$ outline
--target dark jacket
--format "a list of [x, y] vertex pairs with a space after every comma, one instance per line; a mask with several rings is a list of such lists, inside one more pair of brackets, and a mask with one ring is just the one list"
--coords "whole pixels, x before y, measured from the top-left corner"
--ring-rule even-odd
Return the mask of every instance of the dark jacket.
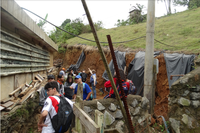
[[65, 96], [73, 96], [74, 92], [73, 94], [73, 89], [70, 89], [70, 85], [71, 87], [72, 83], [65, 82], [64, 84], [64, 88]]
[[82, 81], [85, 82], [86, 82], [87, 74], [85, 73], [81, 73], [80, 77], [81, 76], [82, 77]]

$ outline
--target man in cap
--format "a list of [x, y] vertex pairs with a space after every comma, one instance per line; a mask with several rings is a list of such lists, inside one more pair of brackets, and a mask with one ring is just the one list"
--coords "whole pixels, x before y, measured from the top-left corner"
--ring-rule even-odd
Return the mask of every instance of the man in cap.
[[[43, 86], [42, 89], [41, 89], [39, 98], [40, 100], [40, 105], [43, 106], [44, 106], [44, 103], [47, 97], [48, 97], [47, 92], [44, 88]], [[48, 75], [47, 79], [48, 77], [48, 82], [55, 81], [55, 79], [54, 75], [50, 74], [51, 75]]]
[[65, 72], [65, 68], [61, 68], [63, 69], [59, 72], [59, 74], [64, 76], [65, 77], [66, 76]]
[[79, 85], [83, 85], [83, 100], [85, 100], [86, 101], [91, 99], [91, 96], [92, 92], [88, 84], [87, 83], [83, 83], [80, 75], [77, 75], [75, 78], [77, 85], [75, 89], [74, 96], [74, 100], [76, 97], [78, 86]]

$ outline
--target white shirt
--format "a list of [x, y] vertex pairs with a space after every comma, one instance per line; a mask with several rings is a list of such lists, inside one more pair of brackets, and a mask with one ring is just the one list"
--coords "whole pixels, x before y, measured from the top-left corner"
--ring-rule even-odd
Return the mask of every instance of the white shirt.
[[[57, 105], [59, 104], [60, 100], [57, 96], [51, 96], [47, 98], [44, 104], [44, 106], [42, 110], [43, 113], [44, 110], [48, 111], [49, 114], [46, 116], [46, 120], [45, 120], [44, 124], [48, 126], [47, 127], [43, 127], [42, 129], [42, 133], [54, 133], [55, 131], [52, 126], [50, 117], [51, 116], [51, 118], [56, 115], [58, 111], [58, 107]], [[66, 99], [73, 109], [73, 103], [75, 102], [73, 102], [67, 98]], [[50, 116], [48, 115], [50, 114]]]

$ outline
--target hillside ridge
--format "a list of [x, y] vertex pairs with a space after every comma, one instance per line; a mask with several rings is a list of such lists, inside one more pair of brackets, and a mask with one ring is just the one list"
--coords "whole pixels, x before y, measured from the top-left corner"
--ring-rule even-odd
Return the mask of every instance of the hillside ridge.
[[[155, 23], [155, 33], [154, 38], [165, 44], [162, 44], [156, 41], [154, 43], [154, 49], [157, 50], [175, 51], [182, 52], [192, 53], [196, 54], [199, 53], [200, 47], [200, 28], [199, 24], [200, 20], [200, 8], [196, 8], [198, 9], [188, 10], [167, 16], [159, 18], [156, 18]], [[98, 36], [100, 41], [103, 42], [107, 42], [106, 34], [107, 35], [111, 35], [111, 38], [113, 42], [120, 42], [129, 40], [140, 37], [146, 35], [146, 21], [145, 23], [141, 23], [127, 26], [123, 26], [115, 28], [109, 29], [104, 29], [97, 31]], [[119, 47], [135, 49], [145, 50], [146, 43], [146, 39], [145, 37], [129, 42], [117, 44], [114, 44], [114, 47]], [[67, 44], [69, 45], [82, 44], [86, 44], [92, 46], [96, 46], [96, 43], [80, 39], [81, 38], [75, 37], [68, 40], [67, 39]], [[85, 33], [87, 34], [82, 34], [79, 36], [89, 39], [94, 40], [93, 34], [91, 33]], [[106, 46], [109, 44], [102, 44], [102, 46]]]

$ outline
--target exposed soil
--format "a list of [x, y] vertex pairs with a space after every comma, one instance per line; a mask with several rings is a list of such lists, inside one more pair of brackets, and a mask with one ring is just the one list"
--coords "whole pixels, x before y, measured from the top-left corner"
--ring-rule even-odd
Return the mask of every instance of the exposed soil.
[[[101, 95], [103, 94], [99, 92], [100, 87], [104, 89], [104, 85], [105, 81], [102, 77], [103, 73], [105, 70], [104, 64], [98, 51], [97, 48], [79, 47], [68, 47], [67, 51], [65, 55], [61, 54], [56, 54], [53, 59], [63, 59], [63, 66], [60, 68], [64, 67], [67, 68], [72, 64], [76, 64], [77, 61], [82, 51], [83, 48], [86, 56], [86, 57], [84, 61], [81, 65], [79, 69], [81, 70], [85, 69], [87, 74], [88, 74], [87, 81], [86, 81], [89, 85], [90, 74], [88, 70], [88, 68], [97, 70], [96, 71], [97, 77], [97, 81], [98, 83], [96, 88], [97, 92], [97, 99], [101, 99], [108, 93], [104, 93], [104, 95]], [[156, 57], [159, 61], [159, 72], [157, 76], [156, 91], [155, 100], [156, 104], [154, 108], [156, 116], [157, 115], [162, 115], [166, 117], [164, 118], [167, 118], [168, 104], [168, 99], [169, 89], [165, 62], [163, 54], [160, 55]], [[134, 58], [135, 54], [136, 53], [132, 51], [130, 52], [126, 51], [126, 71], [128, 71], [128, 67], [130, 63]], [[111, 55], [109, 51], [105, 49], [105, 54], [108, 64], [111, 60]]]
[[168, 111], [168, 103], [169, 87], [167, 75], [166, 64], [164, 59], [164, 55], [162, 54], [156, 57], [159, 61], [159, 73], [157, 75], [156, 90], [155, 101], [156, 105], [154, 107], [154, 111], [157, 116], [162, 115], [167, 119], [167, 114], [166, 114]]

